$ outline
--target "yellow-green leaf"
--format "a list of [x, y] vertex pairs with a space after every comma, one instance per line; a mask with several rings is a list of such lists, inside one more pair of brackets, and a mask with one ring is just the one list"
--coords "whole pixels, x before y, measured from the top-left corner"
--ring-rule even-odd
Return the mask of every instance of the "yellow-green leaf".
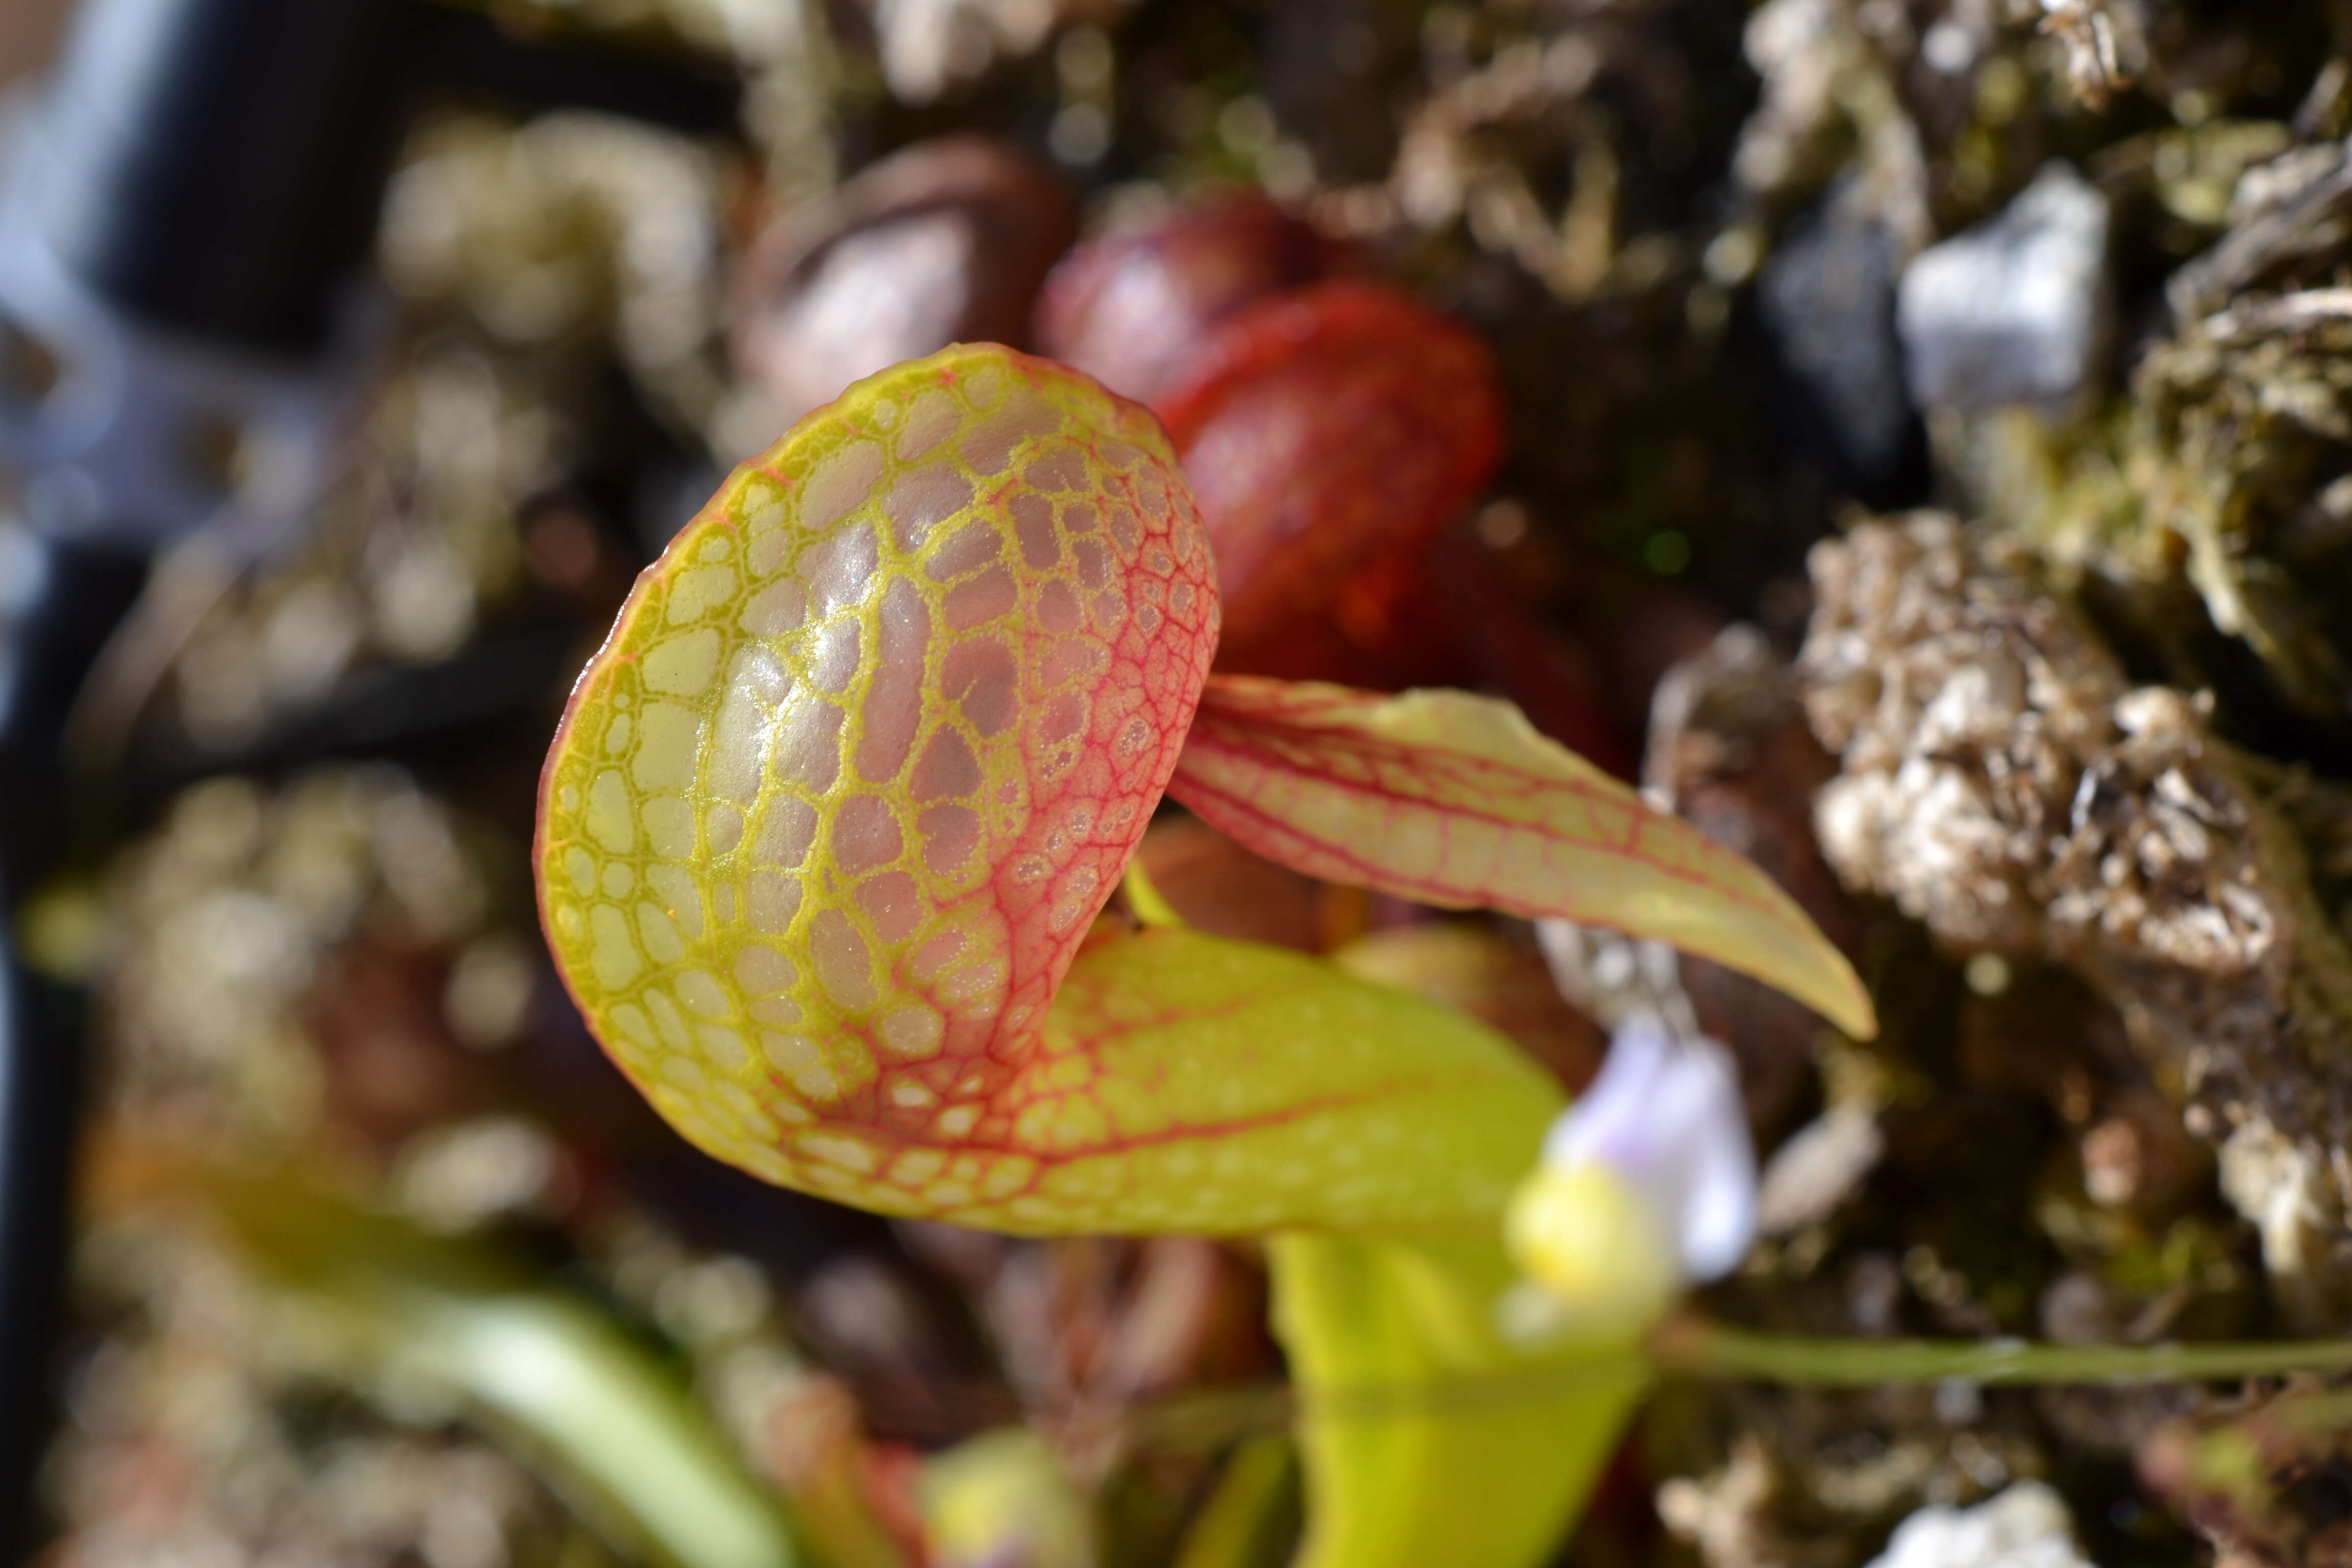
[[1525, 1351], [1504, 1341], [1495, 1328], [1495, 1307], [1513, 1273], [1491, 1231], [1442, 1239], [1413, 1242], [1287, 1234], [1272, 1241], [1276, 1325], [1287, 1352], [1300, 1404], [1298, 1432], [1307, 1474], [1308, 1531], [1297, 1568], [1528, 1568], [1545, 1560], [1566, 1534], [1647, 1381], [1643, 1360], [1630, 1342], [1595, 1339]]
[[828, 1166], [817, 1190], [861, 1206], [1016, 1232], [1247, 1234], [1294, 1226], [1359, 1228], [1492, 1220], [1535, 1158], [1545, 1127], [1562, 1104], [1561, 1094], [1504, 1038], [1458, 1013], [1354, 980], [1308, 956], [1182, 930], [1155, 929], [1101, 941], [1080, 953], [1055, 1001], [1031, 1055], [965, 1142], [887, 1146], [866, 1133], [856, 1158]]
[[1680, 820], [1647, 807], [1633, 791], [1540, 734], [1508, 703], [1458, 692], [1421, 690], [1391, 698], [1328, 685], [1212, 676], [1169, 793], [1247, 847], [1322, 879], [1360, 885], [1442, 907], [1482, 906], [1528, 917], [1553, 916], [1666, 942], [1779, 987], [1859, 1037], [1875, 1033], [1872, 1002], [1848, 963], [1789, 896], [1747, 859]]

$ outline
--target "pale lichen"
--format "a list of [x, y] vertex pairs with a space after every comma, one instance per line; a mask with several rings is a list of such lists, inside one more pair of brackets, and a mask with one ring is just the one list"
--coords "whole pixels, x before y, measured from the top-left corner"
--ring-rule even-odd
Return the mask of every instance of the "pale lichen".
[[2224, 1194], [2256, 1227], [2283, 1305], [2305, 1321], [2320, 1321], [2343, 1299], [2352, 1251], [2345, 1217], [2352, 1189], [2352, 952], [2319, 902], [2301, 840], [2272, 796], [2266, 771], [2213, 735], [2198, 703], [2176, 689], [2134, 686], [2084, 620], [2036, 581], [2029, 557], [1989, 553], [1948, 517], [1927, 515], [1871, 525], [1814, 552], [1818, 605], [1801, 663], [1813, 729], [1843, 763], [1816, 805], [1822, 850], [1848, 885], [1889, 898], [1957, 953], [2048, 960], [2080, 973], [2118, 1012], [2156, 1079], [2186, 1098], [2188, 1125], [2219, 1147]]

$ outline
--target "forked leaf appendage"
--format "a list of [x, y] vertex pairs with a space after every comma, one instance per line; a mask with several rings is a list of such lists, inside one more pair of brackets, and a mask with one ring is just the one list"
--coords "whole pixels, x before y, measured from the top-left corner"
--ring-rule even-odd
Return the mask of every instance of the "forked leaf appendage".
[[1508, 703], [1456, 691], [1418, 690], [1393, 697], [1326, 685], [1219, 675], [1210, 679], [1169, 793], [1207, 821], [1256, 852], [1324, 880], [1360, 885], [1439, 907], [1478, 907], [1603, 926], [1702, 955], [1788, 992], [1849, 1032], [1865, 1037], [1876, 1031], [1871, 1000], [1850, 964], [1789, 896], [1747, 859], [1679, 819], [1648, 807], [1634, 792], [1541, 735]]

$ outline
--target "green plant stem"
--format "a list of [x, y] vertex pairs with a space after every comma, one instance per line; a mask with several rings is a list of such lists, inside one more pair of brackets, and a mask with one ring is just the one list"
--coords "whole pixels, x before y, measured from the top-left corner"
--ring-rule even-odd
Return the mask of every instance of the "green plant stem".
[[1671, 1320], [1655, 1334], [1651, 1346], [1661, 1370], [1685, 1376], [1751, 1380], [1812, 1386], [1850, 1387], [1960, 1381], [1988, 1384], [2149, 1384], [2234, 1380], [2301, 1372], [2352, 1371], [2352, 1339], [2195, 1344], [2054, 1344], [2008, 1339], [1961, 1341], [1826, 1338], [1761, 1333], [1692, 1317]]
[[[1959, 1382], [2032, 1385], [2149, 1384], [2231, 1381], [2299, 1372], [2352, 1372], [2352, 1339], [2187, 1344], [2058, 1344], [2014, 1340], [1885, 1340], [1765, 1334], [1685, 1313], [1660, 1327], [1650, 1342], [1650, 1363], [1662, 1373], [1687, 1378], [1825, 1387], [1859, 1387]], [[1120, 1415], [1132, 1435], [1150, 1447], [1208, 1449], [1243, 1435], [1276, 1430], [1302, 1413], [1294, 1391], [1279, 1384], [1197, 1391], [1128, 1407]], [[1363, 1419], [1432, 1409], [1480, 1409], [1538, 1401], [1591, 1378], [1591, 1367], [1570, 1367], [1397, 1388], [1360, 1387], [1336, 1398], [1328, 1394], [1306, 1414], [1319, 1419]]]

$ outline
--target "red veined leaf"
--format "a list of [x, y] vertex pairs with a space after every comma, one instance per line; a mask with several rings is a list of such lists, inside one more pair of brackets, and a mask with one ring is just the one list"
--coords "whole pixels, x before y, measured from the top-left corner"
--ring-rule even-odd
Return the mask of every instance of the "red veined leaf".
[[[663, 1114], [705, 1150], [774, 1181], [852, 1198], [892, 1160], [874, 1205], [962, 1182], [910, 1152], [961, 1150], [1013, 1114], [1047, 1005], [1157, 806], [1217, 637], [1217, 604], [1206, 540], [1157, 421], [1068, 369], [984, 343], [954, 347], [861, 382], [735, 473], [645, 574], [576, 689], [544, 772], [536, 861], [544, 923], [558, 967], [597, 1038]], [[1002, 1164], [990, 1179], [1019, 1185], [1019, 1164]]]
[[871, 1210], [1024, 1234], [1256, 1234], [1294, 1227], [1351, 1232], [1449, 1224], [1492, 1226], [1564, 1099], [1544, 1074], [1492, 1030], [1454, 1011], [1351, 978], [1308, 956], [1175, 928], [1098, 939], [1077, 957], [1040, 1028], [996, 1081], [967, 1100], [962, 1118], [898, 1126], [839, 1110], [788, 1143], [755, 1145], [734, 1127], [726, 1099], [681, 1097], [666, 1082], [651, 1087], [656, 1104], [705, 1149], [770, 1179]]
[[1749, 862], [1687, 824], [1646, 806], [1633, 791], [1537, 732], [1512, 705], [1454, 691], [1415, 691], [1391, 698], [1327, 685], [1213, 675], [1169, 793], [1246, 847], [1319, 879], [1365, 886], [1440, 907], [1482, 906], [1528, 917], [1554, 916], [1671, 943], [1785, 990], [1849, 1032], [1866, 1037], [1876, 1029], [1870, 998], [1849, 964], [1790, 898]]

